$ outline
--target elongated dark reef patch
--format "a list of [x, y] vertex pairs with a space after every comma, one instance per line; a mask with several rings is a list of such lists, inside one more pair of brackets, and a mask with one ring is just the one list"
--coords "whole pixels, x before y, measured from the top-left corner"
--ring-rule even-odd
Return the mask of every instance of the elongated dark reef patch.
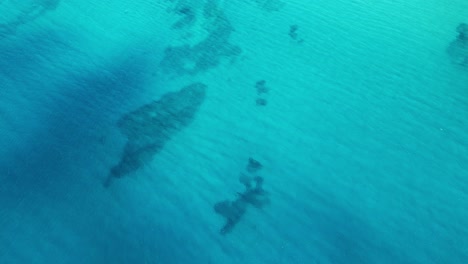
[[128, 139], [120, 160], [116, 165], [112, 167], [108, 176], [105, 182], [105, 186], [109, 186], [113, 179], [122, 177], [135, 171], [143, 165], [151, 161], [154, 155], [158, 153], [164, 146], [166, 142], [172, 138], [175, 134], [189, 125], [193, 120], [200, 106], [205, 99], [206, 85], [199, 83], [194, 83], [183, 88], [177, 92], [171, 92], [164, 95], [159, 99], [143, 106], [121, 117], [117, 124], [119, 129]]

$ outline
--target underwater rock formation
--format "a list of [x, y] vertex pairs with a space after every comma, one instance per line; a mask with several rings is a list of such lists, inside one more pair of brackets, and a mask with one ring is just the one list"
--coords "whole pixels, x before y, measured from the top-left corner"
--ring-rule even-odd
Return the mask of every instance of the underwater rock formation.
[[[266, 205], [270, 203], [267, 192], [263, 188], [263, 178], [258, 176], [256, 177], [250, 177], [243, 175], [238, 179], [245, 186], [245, 190], [241, 193], [237, 193], [238, 197], [233, 201], [226, 200], [219, 202], [214, 205], [214, 211], [218, 214], [224, 217], [226, 221], [224, 225], [220, 230], [220, 233], [224, 235], [232, 231], [232, 230], [241, 219], [246, 212], [249, 205], [253, 206], [260, 209]], [[256, 186], [251, 186], [253, 182]]]
[[[220, 230], [220, 233], [224, 235], [231, 231], [241, 219], [246, 212], [249, 205], [259, 209], [270, 203], [269, 195], [263, 188], [263, 178], [259, 176], [252, 176], [241, 173], [239, 178], [239, 182], [244, 185], [245, 189], [243, 192], [237, 192], [237, 198], [233, 201], [227, 200], [216, 203], [213, 208], [216, 213], [224, 217], [226, 221], [224, 225]], [[246, 169], [249, 173], [255, 173], [263, 167], [261, 163], [253, 158], [249, 158], [249, 160]]]
[[[61, 0], [36, 0], [34, 1], [30, 1], [31, 3], [24, 5], [17, 15], [7, 21], [0, 21], [0, 37], [14, 33], [19, 26], [29, 23], [37, 19], [42, 16], [48, 12], [57, 8]], [[5, 2], [7, 3], [0, 3], [0, 12], [2, 12], [4, 8], [14, 10], [18, 9], [17, 5], [14, 3]]]
[[194, 83], [183, 88], [177, 92], [171, 92], [164, 95], [158, 100], [145, 105], [121, 117], [117, 124], [120, 130], [128, 139], [119, 163], [112, 168], [104, 184], [106, 187], [110, 185], [113, 179], [122, 177], [136, 170], [143, 165], [151, 161], [152, 157], [162, 149], [167, 141], [171, 139], [176, 133], [190, 124], [205, 98], [206, 89], [206, 85], [199, 83]]
[[177, 22], [172, 25], [172, 28], [175, 29], [180, 29], [191, 25], [195, 23], [196, 19], [196, 15], [194, 11], [194, 10], [187, 6], [183, 7], [182, 7], [176, 11], [177, 14], [183, 16]]
[[265, 80], [261, 80], [256, 82], [255, 87], [257, 91], [257, 96], [258, 96], [255, 102], [257, 106], [265, 106], [267, 105], [267, 101], [265, 98], [261, 97], [269, 92], [269, 88], [267, 87], [266, 86], [266, 82]]
[[254, 173], [261, 169], [262, 169], [263, 165], [258, 161], [252, 158], [249, 158], [247, 166], [246, 165], [246, 170], [250, 173]]
[[464, 23], [461, 23], [456, 29], [459, 34], [458, 37], [458, 39], [464, 41], [468, 41], [468, 24]]
[[257, 95], [260, 95], [265, 94], [269, 92], [269, 88], [267, 87], [266, 86], [266, 82], [265, 80], [261, 80], [256, 82], [255, 87], [257, 91]]
[[289, 35], [291, 39], [300, 44], [302, 44], [304, 41], [305, 40], [301, 38], [300, 39], [297, 31], [299, 30], [299, 26], [297, 25], [291, 25], [289, 29], [288, 35]]
[[194, 45], [171, 46], [166, 48], [164, 56], [160, 64], [162, 70], [166, 73], [174, 73], [180, 75], [189, 74], [194, 75], [207, 70], [218, 66], [223, 58], [232, 58], [239, 55], [242, 51], [240, 47], [232, 44], [229, 41], [231, 35], [234, 30], [231, 24], [223, 12], [217, 8], [217, 5], [212, 1], [208, 1], [204, 7], [203, 14], [204, 24], [208, 34], [203, 40]]
[[257, 98], [256, 101], [256, 105], [259, 106], [266, 106], [267, 104], [267, 100], [263, 98]]
[[299, 43], [303, 43], [305, 41], [301, 38], [300, 40], [297, 32], [299, 30], [299, 26], [297, 25], [291, 25], [289, 29], [288, 35], [289, 35], [291, 39], [292, 39]]
[[450, 44], [447, 50], [448, 53], [453, 63], [463, 66], [468, 67], [468, 24], [464, 23], [462, 23], [457, 26], [456, 30], [458, 34], [457, 38]]
[[296, 25], [291, 25], [289, 31], [289, 35], [292, 39], [297, 40], [298, 35], [297, 34], [298, 26]]

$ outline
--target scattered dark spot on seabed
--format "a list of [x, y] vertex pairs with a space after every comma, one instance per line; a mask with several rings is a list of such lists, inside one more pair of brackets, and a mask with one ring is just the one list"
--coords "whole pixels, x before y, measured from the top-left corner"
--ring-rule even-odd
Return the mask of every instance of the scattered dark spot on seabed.
[[468, 24], [464, 23], [460, 23], [455, 30], [459, 33], [458, 34], [457, 38], [451, 43], [447, 49], [447, 51], [453, 63], [466, 67], [468, 67]]
[[158, 153], [164, 146], [166, 142], [172, 138], [176, 133], [189, 125], [193, 120], [200, 106], [205, 99], [206, 85], [199, 83], [194, 83], [183, 88], [177, 92], [171, 92], [164, 95], [158, 100], [145, 105], [121, 117], [117, 124], [120, 130], [128, 139], [121, 158], [118, 164], [113, 167], [105, 181], [104, 186], [108, 188], [114, 179], [123, 177], [135, 171], [143, 165], [151, 161], [154, 155]]
[[[249, 205], [251, 205], [259, 209], [270, 203], [268, 195], [269, 195], [263, 188], [263, 178], [259, 176], [252, 176], [241, 173], [238, 181], [245, 186], [245, 191], [237, 193], [237, 198], [233, 201], [227, 200], [219, 202], [214, 205], [214, 211], [225, 218], [225, 225], [220, 229], [220, 233], [224, 235], [232, 231], [233, 229], [245, 214]], [[261, 163], [250, 157], [246, 168], [248, 172], [253, 174], [262, 168]]]

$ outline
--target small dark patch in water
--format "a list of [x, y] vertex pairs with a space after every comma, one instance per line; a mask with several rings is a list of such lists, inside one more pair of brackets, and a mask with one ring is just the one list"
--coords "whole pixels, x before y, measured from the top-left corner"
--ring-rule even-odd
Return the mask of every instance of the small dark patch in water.
[[267, 100], [263, 98], [257, 98], [256, 101], [256, 105], [259, 106], [266, 106], [267, 104]]
[[269, 92], [269, 88], [267, 87], [266, 86], [266, 81], [264, 80], [259, 80], [261, 81], [257, 81], [255, 85], [256, 90], [258, 95], [265, 94]]
[[257, 172], [258, 170], [262, 169], [263, 166], [259, 161], [252, 158], [249, 158], [248, 163], [246, 167], [246, 170], [251, 173]]
[[292, 39], [299, 43], [303, 43], [305, 41], [301, 38], [299, 38], [298, 34], [299, 26], [297, 25], [291, 25], [289, 29], [289, 33], [288, 34], [291, 38]]

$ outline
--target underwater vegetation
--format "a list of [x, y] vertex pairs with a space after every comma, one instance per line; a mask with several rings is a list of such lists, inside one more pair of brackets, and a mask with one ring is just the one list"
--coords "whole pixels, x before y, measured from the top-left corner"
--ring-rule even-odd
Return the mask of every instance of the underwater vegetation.
[[[39, 18], [44, 15], [50, 11], [54, 10], [59, 6], [60, 0], [32, 0], [25, 3], [21, 3], [24, 5], [17, 5], [14, 1], [10, 1], [0, 2], [0, 12], [3, 9], [10, 9], [12, 13], [17, 10], [19, 11], [17, 14], [10, 18], [5, 21], [0, 20], [0, 37], [6, 36], [12, 34], [14, 34], [18, 27], [31, 22]], [[23, 8], [18, 8], [20, 6]]]
[[458, 34], [457, 38], [450, 44], [447, 50], [448, 53], [451, 58], [451, 61], [456, 64], [463, 66], [468, 67], [468, 24], [464, 23], [462, 23], [457, 26], [456, 30]]
[[[208, 1], [205, 5], [202, 14], [208, 34], [204, 39], [194, 45], [187, 44], [179, 46], [173, 46], [167, 47], [160, 65], [162, 69], [165, 73], [170, 73], [180, 75], [188, 74], [194, 75], [212, 68], [218, 66], [223, 58], [233, 58], [239, 55], [242, 51], [240, 47], [232, 44], [228, 41], [234, 29], [224, 13], [220, 10], [214, 2]], [[183, 7], [176, 12], [185, 16], [173, 25], [173, 28], [181, 28], [193, 23], [196, 18], [194, 10], [188, 7]]]
[[[242, 173], [239, 178], [239, 182], [244, 185], [245, 188], [243, 192], [238, 192], [237, 197], [234, 201], [226, 200], [216, 203], [213, 208], [215, 212], [225, 218], [225, 224], [220, 230], [220, 234], [224, 235], [232, 231], [245, 214], [249, 205], [259, 209], [270, 203], [269, 194], [263, 188], [263, 178], [259, 176], [250, 176]], [[262, 167], [261, 163], [250, 157], [246, 168], [249, 173], [254, 173], [261, 169]]]
[[107, 188], [115, 178], [120, 178], [136, 170], [146, 163], [151, 161], [154, 155], [162, 149], [167, 141], [171, 139], [176, 133], [189, 125], [194, 118], [200, 106], [205, 101], [206, 85], [199, 83], [193, 83], [183, 88], [177, 92], [170, 92], [164, 95], [159, 99], [143, 106], [121, 117], [117, 124], [121, 132], [128, 138], [119, 163], [112, 168], [104, 184]]

